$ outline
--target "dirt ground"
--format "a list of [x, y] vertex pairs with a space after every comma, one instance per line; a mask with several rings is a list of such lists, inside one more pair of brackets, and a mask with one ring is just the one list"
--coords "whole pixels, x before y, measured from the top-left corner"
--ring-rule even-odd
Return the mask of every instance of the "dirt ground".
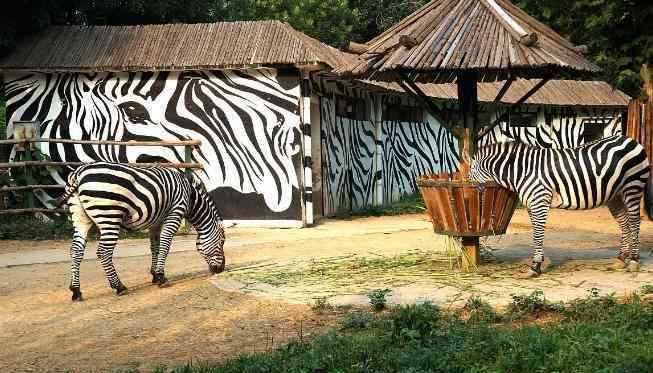
[[[568, 300], [585, 296], [590, 289], [597, 288], [606, 293], [622, 294], [637, 290], [642, 284], [653, 283], [653, 261], [645, 251], [642, 272], [634, 274], [606, 270], [619, 242], [619, 230], [606, 209], [583, 212], [552, 211], [545, 241], [545, 252], [554, 262], [553, 269], [540, 278], [527, 281], [514, 278], [522, 259], [529, 257], [530, 227], [525, 211], [517, 211], [507, 235], [487, 240], [486, 263], [471, 274], [449, 269], [449, 263], [443, 255], [444, 239], [434, 236], [426, 216], [422, 215], [325, 221], [313, 229], [268, 229], [232, 228], [228, 230], [226, 274], [210, 277], [202, 258], [195, 252], [193, 237], [177, 237], [166, 269], [173, 286], [162, 289], [150, 285], [148, 244], [144, 239], [119, 242], [115, 263], [123, 282], [131, 289], [128, 295], [118, 298], [111, 293], [101, 268], [94, 259], [95, 244], [91, 243], [80, 272], [85, 302], [71, 303], [68, 289], [68, 242], [0, 242], [0, 371], [109, 371], [120, 368], [150, 369], [160, 365], [172, 366], [192, 361], [219, 362], [240, 354], [267, 350], [288, 342], [324, 332], [338, 323], [337, 313], [316, 314], [308, 304], [322, 297], [332, 304], [363, 306], [367, 301], [366, 293], [373, 289], [391, 288], [391, 303], [411, 303], [426, 299], [445, 306], [462, 304], [471, 295], [479, 295], [497, 305], [509, 303], [511, 294], [528, 293], [540, 287], [551, 300]], [[642, 247], [647, 250], [653, 247], [653, 223], [645, 222], [642, 228]]]

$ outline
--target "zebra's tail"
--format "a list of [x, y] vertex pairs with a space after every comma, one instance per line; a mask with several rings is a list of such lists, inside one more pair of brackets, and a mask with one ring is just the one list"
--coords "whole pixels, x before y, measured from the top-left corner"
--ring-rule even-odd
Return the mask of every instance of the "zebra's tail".
[[649, 177], [646, 183], [644, 193], [644, 203], [645, 209], [649, 219], [653, 220], [653, 175], [649, 175]]
[[78, 177], [77, 179], [79, 167], [78, 169], [70, 173], [68, 177], [66, 187], [65, 185], [65, 190], [63, 195], [55, 199], [54, 202], [55, 208], [60, 208], [63, 204], [67, 202], [70, 197], [76, 192], [79, 186]]

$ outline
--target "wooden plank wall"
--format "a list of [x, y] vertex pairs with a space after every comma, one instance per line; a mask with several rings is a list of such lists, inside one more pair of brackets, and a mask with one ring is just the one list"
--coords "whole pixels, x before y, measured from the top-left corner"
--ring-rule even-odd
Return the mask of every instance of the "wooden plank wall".
[[653, 155], [653, 101], [649, 100], [644, 100], [635, 99], [630, 102], [629, 106], [626, 133], [627, 136], [634, 139], [644, 146], [650, 160]]

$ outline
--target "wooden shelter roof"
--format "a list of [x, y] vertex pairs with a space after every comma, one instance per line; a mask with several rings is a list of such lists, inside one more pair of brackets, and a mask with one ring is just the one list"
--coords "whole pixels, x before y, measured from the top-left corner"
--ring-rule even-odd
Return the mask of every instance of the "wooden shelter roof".
[[582, 56], [584, 47], [577, 47], [543, 24], [533, 18], [507, 0], [434, 0], [377, 37], [365, 44], [359, 57], [351, 63], [336, 70], [341, 75], [380, 80], [395, 80], [396, 76], [392, 70], [403, 71], [413, 80], [425, 82], [452, 82], [459, 71], [477, 71], [481, 81], [496, 81], [510, 76], [541, 77], [549, 73], [571, 73], [575, 75], [589, 74], [599, 71], [599, 67]]
[[[526, 105], [543, 105], [563, 107], [602, 107], [627, 108], [631, 97], [619, 90], [615, 89], [605, 82], [597, 81], [550, 80], [539, 90], [525, 101]], [[440, 100], [458, 100], [456, 84], [448, 83], [443, 84], [423, 83], [418, 83], [421, 90], [429, 97]], [[519, 79], [514, 82], [500, 102], [504, 104], [514, 104], [537, 84], [538, 80]], [[480, 102], [493, 102], [504, 82], [487, 82], [478, 84], [478, 98]], [[399, 84], [391, 82], [361, 81], [360, 83], [370, 86], [379, 87], [385, 90], [403, 92]]]
[[164, 71], [252, 67], [262, 65], [297, 65], [322, 63], [334, 68], [352, 61], [353, 57], [295, 30], [286, 23], [278, 21], [244, 21], [240, 22], [224, 22], [205, 24], [175, 24], [128, 26], [62, 26], [52, 27], [19, 43], [18, 48], [10, 55], [0, 61], [0, 70], [55, 71]]

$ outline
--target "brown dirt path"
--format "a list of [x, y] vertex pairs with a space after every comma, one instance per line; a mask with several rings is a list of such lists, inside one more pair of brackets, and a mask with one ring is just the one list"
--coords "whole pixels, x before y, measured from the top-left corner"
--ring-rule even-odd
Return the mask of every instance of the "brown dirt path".
[[[206, 265], [194, 251], [192, 237], [179, 237], [168, 263], [168, 275], [174, 286], [161, 289], [149, 285], [147, 242], [139, 240], [118, 244], [125, 248], [115, 262], [123, 281], [130, 289], [128, 296], [116, 297], [109, 291], [103, 271], [93, 258], [84, 261], [82, 267], [82, 288], [86, 301], [71, 304], [68, 282], [67, 242], [25, 243], [0, 241], [0, 367], [0, 371], [107, 371], [117, 368], [150, 369], [162, 364], [172, 366], [194, 360], [218, 362], [240, 354], [262, 351], [300, 337], [300, 329], [304, 338], [323, 332], [337, 324], [337, 314], [316, 315], [307, 304], [323, 292], [332, 303], [365, 304], [365, 289], [389, 286], [394, 290], [392, 303], [409, 303], [426, 298], [441, 304], [458, 304], [472, 294], [480, 294], [496, 304], [505, 304], [513, 293], [525, 293], [541, 287], [552, 299], [571, 299], [584, 295], [593, 287], [620, 293], [635, 290], [644, 283], [653, 283], [652, 262], [646, 255], [644, 271], [636, 275], [604, 270], [618, 243], [618, 228], [606, 210], [552, 213], [545, 243], [547, 252], [554, 260], [556, 268], [541, 279], [522, 281], [508, 276], [521, 260], [529, 256], [530, 228], [525, 212], [519, 210], [509, 231], [501, 240], [489, 239], [496, 262], [485, 266], [478, 274], [464, 275], [447, 272], [426, 257], [441, 241], [432, 235], [429, 221], [423, 215], [328, 221], [313, 229], [230, 229], [226, 249], [229, 273], [215, 278], [207, 276]], [[653, 247], [653, 223], [645, 222], [642, 229], [643, 248]], [[17, 258], [35, 258], [51, 264], [6, 265]]]

